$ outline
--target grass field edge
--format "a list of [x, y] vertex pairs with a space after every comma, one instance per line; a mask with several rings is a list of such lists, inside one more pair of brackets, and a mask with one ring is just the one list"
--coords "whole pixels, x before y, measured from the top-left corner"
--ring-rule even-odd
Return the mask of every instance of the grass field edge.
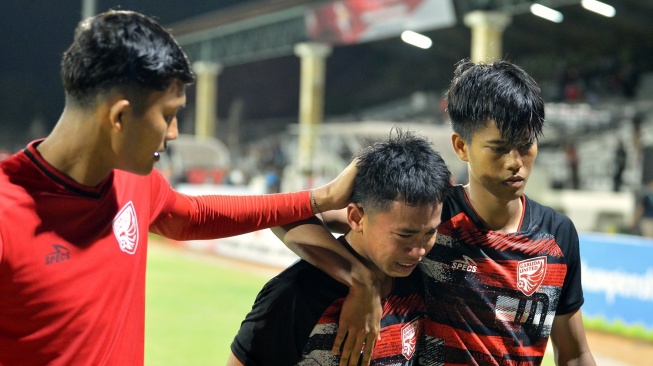
[[585, 317], [583, 321], [586, 328], [591, 330], [603, 332], [643, 341], [653, 342], [653, 330], [647, 328], [643, 325], [637, 324], [628, 324], [620, 320], [608, 321], [601, 317]]

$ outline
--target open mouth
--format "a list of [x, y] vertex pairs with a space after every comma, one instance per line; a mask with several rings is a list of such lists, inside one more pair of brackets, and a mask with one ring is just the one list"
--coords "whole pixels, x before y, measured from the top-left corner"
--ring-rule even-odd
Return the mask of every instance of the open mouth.
[[417, 266], [418, 262], [416, 263], [403, 263], [397, 262], [398, 265], [405, 268], [411, 268]]

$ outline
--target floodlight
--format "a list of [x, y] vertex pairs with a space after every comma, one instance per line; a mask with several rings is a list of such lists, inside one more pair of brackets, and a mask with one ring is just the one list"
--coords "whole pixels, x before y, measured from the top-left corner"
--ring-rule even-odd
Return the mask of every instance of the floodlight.
[[429, 49], [432, 45], [432, 40], [428, 37], [419, 33], [412, 31], [404, 31], [401, 35], [401, 39], [405, 42], [409, 44], [423, 49]]
[[531, 5], [530, 9], [532, 14], [553, 22], [558, 23], [562, 22], [564, 17], [562, 13], [556, 10], [537, 3]]
[[581, 4], [584, 8], [588, 10], [599, 14], [608, 17], [614, 17], [616, 13], [615, 8], [608, 4], [595, 0], [581, 0]]

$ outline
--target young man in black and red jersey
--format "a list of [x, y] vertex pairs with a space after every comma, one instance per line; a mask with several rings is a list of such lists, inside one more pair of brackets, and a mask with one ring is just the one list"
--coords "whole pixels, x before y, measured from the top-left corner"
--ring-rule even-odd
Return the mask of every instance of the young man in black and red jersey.
[[[443, 201], [451, 189], [450, 173], [443, 160], [424, 137], [395, 129], [388, 140], [378, 142], [365, 149], [357, 156], [358, 164], [352, 199], [346, 211], [350, 231], [338, 239], [338, 244], [360, 260], [377, 278], [383, 302], [380, 339], [371, 357], [372, 365], [417, 365], [416, 345], [422, 333], [424, 302], [422, 295], [422, 280], [418, 265], [434, 244]], [[231, 346], [232, 354], [227, 364], [231, 366], [248, 365], [339, 365], [340, 357], [332, 353], [331, 349], [337, 333], [340, 309], [348, 288], [307, 262], [299, 261], [268, 282], [258, 295], [251, 312], [247, 315]]]
[[454, 150], [460, 159], [468, 163], [469, 183], [455, 187], [453, 195], [445, 204], [437, 242], [432, 252], [422, 264], [427, 292], [427, 310], [429, 314], [426, 327], [425, 364], [506, 365], [540, 365], [550, 336], [558, 365], [595, 365], [586, 340], [580, 309], [583, 303], [579, 246], [576, 229], [569, 218], [528, 198], [523, 192], [537, 155], [537, 143], [544, 124], [544, 104], [538, 85], [524, 70], [509, 62], [499, 61], [489, 65], [464, 62], [458, 63], [447, 97], [447, 109], [453, 130], [452, 141]]
[[[420, 265], [424, 277], [427, 317], [425, 324], [425, 342], [419, 346], [420, 365], [539, 365], [542, 361], [549, 337], [552, 341], [557, 365], [596, 365], [587, 343], [580, 309], [583, 302], [578, 234], [569, 218], [528, 198], [524, 190], [538, 151], [537, 143], [544, 124], [544, 104], [538, 85], [522, 68], [504, 61], [487, 64], [464, 61], [458, 64], [447, 97], [447, 109], [453, 129], [452, 144], [457, 156], [468, 165], [469, 183], [455, 186], [451, 196], [444, 203], [436, 244]], [[334, 352], [343, 352], [343, 364], [358, 365], [362, 343], [367, 351], [377, 341], [377, 305], [362, 310], [357, 304], [369, 305], [371, 291], [349, 293], [344, 308]], [[301, 255], [338, 279], [356, 259], [338, 250], [336, 243], [309, 232], [293, 237], [294, 245], [310, 248]], [[333, 254], [346, 264], [330, 266], [324, 264]], [[320, 248], [321, 256], [311, 254]], [[339, 263], [337, 259], [329, 259], [331, 263]], [[363, 365], [369, 360], [364, 354]]]
[[158, 171], [153, 169], [168, 141], [178, 137], [176, 113], [186, 104], [185, 87], [196, 79], [186, 56], [171, 35], [151, 18], [129, 11], [110, 11], [82, 21], [77, 27], [73, 43], [63, 55], [61, 74], [67, 103], [54, 129], [47, 138], [30, 143], [24, 150], [0, 162], [0, 365], [141, 365], [144, 360], [144, 328], [145, 274], [148, 231], [178, 240], [219, 238], [288, 223], [312, 216], [319, 209], [345, 208], [349, 201], [355, 170], [353, 164], [337, 179], [312, 191], [254, 196], [214, 196], [190, 197], [176, 192]]

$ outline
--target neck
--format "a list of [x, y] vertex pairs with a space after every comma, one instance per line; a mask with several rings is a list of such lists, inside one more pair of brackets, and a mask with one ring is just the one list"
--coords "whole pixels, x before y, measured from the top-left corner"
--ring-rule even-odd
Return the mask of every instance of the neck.
[[89, 186], [95, 186], [100, 183], [108, 176], [112, 169], [105, 158], [104, 150], [108, 144], [103, 137], [100, 124], [95, 121], [95, 117], [92, 112], [75, 109], [66, 108], [51, 133], [37, 148], [43, 159], [59, 171], [81, 184]]
[[465, 192], [473, 208], [485, 225], [487, 229], [500, 232], [509, 233], [518, 232], [523, 210], [523, 206], [521, 201], [521, 197], [509, 200], [502, 200], [483, 189], [474, 189], [470, 184], [465, 187]]

